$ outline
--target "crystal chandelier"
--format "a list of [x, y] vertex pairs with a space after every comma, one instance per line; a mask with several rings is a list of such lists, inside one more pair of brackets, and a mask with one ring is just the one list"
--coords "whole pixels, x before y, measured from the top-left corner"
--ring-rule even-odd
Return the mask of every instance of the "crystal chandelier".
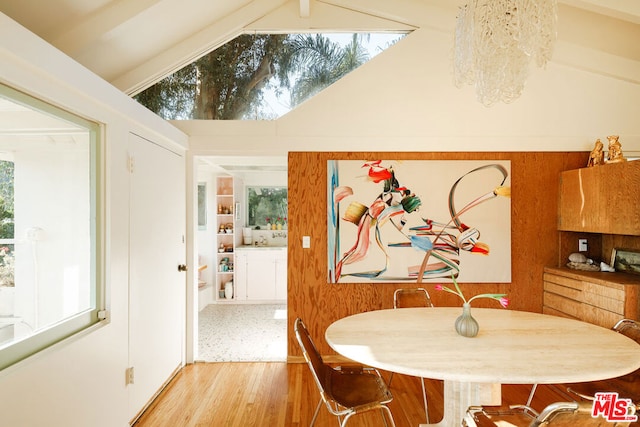
[[498, 101], [511, 102], [520, 96], [529, 71], [530, 62], [533, 57], [537, 65], [542, 68], [551, 57], [556, 36], [557, 12], [557, 0], [472, 0], [460, 8], [457, 18], [454, 45], [454, 80], [457, 87], [467, 84], [475, 84], [478, 100], [487, 107]]

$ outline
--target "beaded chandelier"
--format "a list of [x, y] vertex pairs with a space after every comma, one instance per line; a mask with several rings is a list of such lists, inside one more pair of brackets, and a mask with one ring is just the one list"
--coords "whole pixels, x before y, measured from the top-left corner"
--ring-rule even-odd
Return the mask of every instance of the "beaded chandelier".
[[537, 66], [542, 67], [550, 60], [556, 38], [557, 10], [557, 0], [471, 0], [460, 8], [456, 23], [454, 46], [454, 80], [457, 87], [467, 84], [475, 84], [478, 100], [487, 107], [500, 100], [506, 103], [512, 102], [520, 96], [529, 72], [531, 59], [535, 59]]

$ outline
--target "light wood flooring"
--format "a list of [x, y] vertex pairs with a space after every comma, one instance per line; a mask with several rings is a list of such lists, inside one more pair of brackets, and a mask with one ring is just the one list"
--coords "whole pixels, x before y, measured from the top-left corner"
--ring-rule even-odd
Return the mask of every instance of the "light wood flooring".
[[[233, 363], [222, 362], [218, 363], [199, 363], [185, 366], [133, 426], [138, 427], [176, 427], [191, 426], [224, 427], [300, 427], [309, 425], [319, 398], [318, 392], [308, 367], [305, 363], [263, 362], [245, 362]], [[397, 427], [413, 427], [425, 422], [419, 379], [395, 374], [391, 388], [394, 398], [390, 405]], [[427, 386], [431, 423], [441, 419], [443, 407], [442, 385], [441, 381], [429, 380]], [[566, 400], [567, 396], [556, 387], [540, 385], [531, 406], [539, 410], [551, 402]], [[525, 403], [531, 387], [527, 385], [503, 385], [503, 404]], [[379, 411], [373, 412], [352, 417], [347, 424], [352, 427], [384, 426]], [[321, 408], [316, 427], [333, 426], [337, 424], [336, 419], [327, 412], [326, 408]], [[389, 373], [383, 372], [385, 379], [389, 379]]]

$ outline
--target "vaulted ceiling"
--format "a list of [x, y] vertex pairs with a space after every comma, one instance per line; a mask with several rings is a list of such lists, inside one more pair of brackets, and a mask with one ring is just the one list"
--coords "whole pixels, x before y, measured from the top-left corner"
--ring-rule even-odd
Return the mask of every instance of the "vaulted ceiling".
[[[297, 22], [291, 27], [331, 29], [329, 21], [344, 29], [348, 22], [315, 19], [327, 6], [387, 22], [389, 30], [403, 30], [420, 27], [424, 22], [422, 14], [429, 14], [430, 9], [441, 14], [445, 11], [455, 17], [456, 10], [465, 0], [326, 0], [45, 0], [0, 0], [0, 11], [19, 23], [126, 93], [131, 94], [138, 92], [177, 68], [231, 39], [244, 31], [257, 29], [255, 24], [278, 9], [284, 9], [291, 22]], [[640, 0], [560, 0], [561, 6], [581, 15], [583, 26], [591, 26], [594, 32], [586, 31], [578, 32], [576, 38], [592, 38], [585, 41], [599, 49], [597, 31], [620, 31], [619, 39], [610, 43], [611, 53], [639, 61]], [[294, 28], [269, 28], [270, 20], [257, 26], [272, 31], [293, 30]], [[451, 22], [444, 27], [452, 29], [455, 23]], [[417, 13], [406, 13], [414, 7]]]

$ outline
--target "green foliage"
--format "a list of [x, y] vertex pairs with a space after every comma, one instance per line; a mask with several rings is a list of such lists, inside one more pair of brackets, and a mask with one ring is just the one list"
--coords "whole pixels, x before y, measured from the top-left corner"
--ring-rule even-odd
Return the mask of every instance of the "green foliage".
[[268, 221], [272, 224], [279, 222], [283, 224], [287, 216], [288, 206], [288, 198], [287, 189], [282, 187], [247, 187], [248, 209], [248, 225], [265, 225]]
[[263, 108], [264, 89], [268, 87], [279, 93], [291, 91], [291, 104], [296, 105], [339, 79], [368, 60], [368, 55], [361, 43], [368, 35], [354, 34], [351, 43], [343, 47], [322, 35], [282, 34], [265, 34], [261, 35], [241, 35], [157, 83], [134, 97], [137, 101], [165, 119], [274, 119]]
[[14, 163], [9, 161], [0, 161], [0, 238], [7, 239], [14, 238]]
[[331, 41], [320, 34], [314, 35], [296, 35], [289, 40], [289, 49], [291, 53], [291, 62], [287, 64], [296, 77], [295, 81], [289, 88], [291, 92], [291, 105], [297, 105], [338, 80], [367, 61], [370, 57], [361, 42], [363, 35], [353, 34], [351, 43], [343, 48], [337, 43]]

